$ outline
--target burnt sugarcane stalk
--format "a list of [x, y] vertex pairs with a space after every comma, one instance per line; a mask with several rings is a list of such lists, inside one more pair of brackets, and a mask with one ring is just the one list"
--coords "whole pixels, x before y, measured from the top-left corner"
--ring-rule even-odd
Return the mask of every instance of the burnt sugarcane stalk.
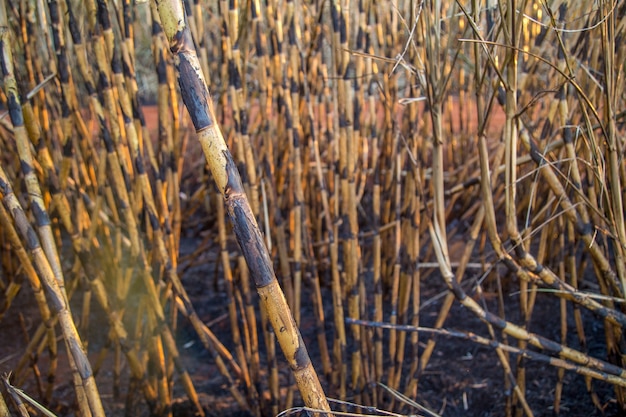
[[85, 394], [86, 402], [78, 400], [82, 411], [97, 416], [104, 416], [101, 400], [95, 382], [92, 371], [69, 310], [69, 305], [65, 291], [64, 279], [55, 242], [53, 237], [47, 210], [44, 204], [41, 189], [33, 168], [33, 161], [21, 106], [13, 64], [13, 57], [10, 45], [10, 34], [7, 28], [6, 6], [3, 1], [0, 5], [0, 25], [5, 26], [0, 32], [0, 64], [11, 120], [13, 124], [20, 161], [26, 182], [39, 236], [34, 231], [15, 196], [3, 169], [0, 169], [0, 194], [17, 227], [33, 257], [35, 262], [34, 266], [47, 288], [51, 298], [54, 312], [59, 315], [62, 329], [70, 355], [70, 363], [76, 377], [75, 384], [77, 391]]
[[34, 261], [33, 265], [47, 291], [54, 314], [58, 315], [62, 331], [72, 358], [80, 375], [78, 383], [84, 390], [87, 403], [81, 405], [81, 410], [86, 410], [91, 415], [104, 417], [104, 411], [89, 361], [85, 352], [82, 347], [82, 343], [69, 310], [66, 296], [56, 278], [35, 231], [29, 222], [14, 192], [4, 171], [0, 166], [0, 196], [7, 212], [11, 213], [14, 222]]
[[290, 365], [306, 406], [325, 412], [331, 411], [301, 336], [274, 273], [270, 257], [243, 188], [239, 174], [219, 128], [212, 108], [210, 96], [185, 18], [182, 2], [175, 0], [157, 1], [158, 11], [175, 60], [183, 100], [188, 110], [197, 133], [210, 169], [218, 187], [224, 198], [228, 214], [265, 309], [275, 331], [282, 349]]

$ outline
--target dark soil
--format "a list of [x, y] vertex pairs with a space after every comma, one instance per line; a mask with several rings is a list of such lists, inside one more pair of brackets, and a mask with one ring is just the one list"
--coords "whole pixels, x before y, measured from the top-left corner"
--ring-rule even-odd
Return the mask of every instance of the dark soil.
[[[445, 416], [504, 416], [506, 402], [511, 394], [505, 388], [502, 368], [493, 349], [464, 340], [439, 336], [436, 350], [426, 371], [422, 376], [416, 402]], [[177, 337], [180, 349], [202, 402], [209, 416], [247, 416], [247, 412], [240, 410], [229, 394], [209, 353], [204, 349], [190, 325], [181, 319]], [[200, 316], [229, 348], [230, 328], [225, 307], [226, 294], [211, 255], [205, 264], [189, 268], [183, 276], [184, 283]], [[30, 289], [23, 288], [0, 324], [0, 373], [7, 373], [13, 370], [26, 346], [25, 334], [32, 334], [39, 320]], [[593, 389], [604, 409], [604, 414], [594, 406], [586, 387], [584, 377], [568, 372], [564, 376], [561, 415], [571, 416], [619, 415], [611, 386], [603, 382], [593, 381]], [[527, 399], [536, 416], [554, 416], [554, 394], [558, 377], [556, 367], [524, 360], [527, 376]], [[121, 377], [121, 395], [116, 397], [113, 392], [113, 355], [110, 351], [96, 376], [108, 416], [147, 415], [144, 404], [128, 405], [125, 393], [131, 391], [127, 370]], [[64, 350], [59, 348], [59, 367], [51, 410], [61, 416], [75, 415], [74, 395]], [[559, 315], [558, 299], [539, 293], [531, 330], [554, 340], [559, 340], [559, 330], [553, 318]], [[446, 328], [471, 331], [488, 337], [486, 326], [456, 302], [446, 323]], [[586, 316], [586, 330], [592, 356], [606, 358], [603, 329], [597, 318]], [[102, 348], [106, 346], [106, 333], [101, 331], [104, 319], [99, 319], [95, 306], [88, 335], [90, 356], [94, 364]], [[304, 299], [302, 333], [314, 363], [320, 364], [313, 320], [309, 301]], [[423, 301], [444, 292], [444, 286], [434, 272], [422, 284]], [[175, 379], [174, 393], [177, 399], [174, 408], [176, 416], [193, 415], [192, 409], [186, 401], [182, 390]], [[426, 307], [421, 314], [421, 325], [427, 327], [433, 324], [440, 306], [440, 300]], [[39, 393], [33, 373], [29, 373], [19, 387], [37, 399]], [[516, 322], [519, 315], [514, 297], [506, 295], [507, 319]], [[183, 254], [193, 252], [201, 240], [187, 237], [181, 244]], [[497, 311], [496, 294], [488, 292], [483, 294], [484, 305], [492, 311]], [[47, 357], [45, 351], [36, 362], [44, 380], [47, 372]], [[568, 344], [575, 348], [580, 348], [574, 332], [574, 322], [570, 326]], [[283, 379], [288, 377], [286, 365], [281, 356], [280, 367]], [[429, 335], [420, 335], [422, 349], [428, 339]], [[76, 300], [74, 311], [79, 311], [80, 301]], [[324, 297], [329, 300], [330, 294], [326, 287]], [[510, 360], [514, 367], [517, 360], [513, 355]], [[418, 412], [407, 408], [404, 412], [414, 414]], [[142, 397], [138, 391], [132, 398]], [[332, 340], [331, 328], [327, 336]]]

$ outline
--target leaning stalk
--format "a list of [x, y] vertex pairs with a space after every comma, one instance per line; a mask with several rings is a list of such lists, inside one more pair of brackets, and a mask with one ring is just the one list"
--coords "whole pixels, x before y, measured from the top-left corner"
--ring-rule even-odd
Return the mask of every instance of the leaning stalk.
[[[34, 261], [34, 266], [45, 287], [55, 314], [59, 316], [59, 322], [71, 356], [77, 367], [78, 377], [77, 385], [81, 385], [86, 395], [87, 404], [81, 404], [83, 410], [96, 417], [104, 417], [104, 411], [89, 361], [85, 352], [70, 312], [68, 308], [67, 298], [56, 278], [39, 240], [27, 217], [14, 193], [3, 168], [0, 166], [0, 195], [7, 211], [11, 213], [14, 222]], [[6, 57], [5, 37], [0, 44], [0, 49]]]
[[239, 174], [219, 128], [211, 104], [211, 100], [192, 41], [189, 29], [185, 22], [184, 10], [181, 1], [170, 0], [158, 3], [158, 10], [175, 59], [183, 100], [188, 110], [197, 133], [207, 161], [219, 190], [223, 194], [229, 216], [233, 225], [236, 236], [256, 285], [263, 305], [267, 311], [269, 320], [275, 331], [282, 349], [290, 365], [306, 405], [312, 408], [324, 411], [331, 411], [299, 331], [276, 279], [270, 257], [243, 188]]

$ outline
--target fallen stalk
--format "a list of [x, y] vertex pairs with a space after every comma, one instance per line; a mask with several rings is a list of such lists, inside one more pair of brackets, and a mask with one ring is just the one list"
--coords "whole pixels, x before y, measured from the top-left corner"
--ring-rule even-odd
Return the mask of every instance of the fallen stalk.
[[560, 358], [553, 357], [527, 349], [523, 349], [481, 336], [469, 331], [459, 331], [442, 328], [432, 328], [419, 326], [403, 325], [346, 318], [346, 323], [350, 324], [383, 329], [387, 329], [408, 332], [418, 332], [467, 340], [481, 345], [490, 347], [494, 349], [501, 349], [504, 351], [559, 368], [574, 372], [581, 375], [587, 376], [621, 386], [626, 387], [626, 378], [606, 373], [586, 366], [582, 366]]

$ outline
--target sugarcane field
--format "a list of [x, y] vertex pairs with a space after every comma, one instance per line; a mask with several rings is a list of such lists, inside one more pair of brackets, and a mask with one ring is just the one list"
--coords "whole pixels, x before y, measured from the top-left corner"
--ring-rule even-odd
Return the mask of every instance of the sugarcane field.
[[626, 1], [611, 0], [0, 0], [0, 417], [55, 416], [107, 417], [472, 416], [626, 416], [626, 74]]

